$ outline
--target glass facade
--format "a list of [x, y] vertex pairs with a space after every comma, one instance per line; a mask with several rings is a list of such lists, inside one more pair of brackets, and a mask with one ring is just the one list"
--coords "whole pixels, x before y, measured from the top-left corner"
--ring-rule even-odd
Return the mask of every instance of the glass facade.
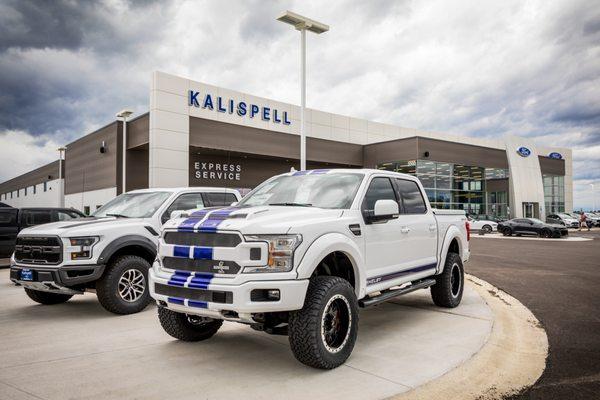
[[546, 214], [552, 214], [566, 211], [565, 210], [564, 176], [552, 175], [543, 174], [543, 181]]
[[508, 209], [508, 192], [486, 192], [486, 183], [493, 179], [508, 179], [508, 169], [487, 168], [426, 160], [408, 160], [380, 164], [377, 168], [415, 175], [419, 178], [425, 189], [432, 207], [443, 209], [461, 209], [470, 214], [489, 214], [506, 218]]

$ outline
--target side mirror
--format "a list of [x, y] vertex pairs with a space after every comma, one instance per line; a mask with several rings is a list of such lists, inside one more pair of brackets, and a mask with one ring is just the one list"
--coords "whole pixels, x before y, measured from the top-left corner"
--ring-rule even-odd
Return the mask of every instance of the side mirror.
[[367, 223], [384, 222], [389, 220], [398, 218], [399, 213], [399, 209], [397, 201], [386, 199], [376, 201], [373, 212], [369, 215], [365, 217]]
[[186, 210], [173, 210], [170, 215], [170, 219], [174, 219], [182, 217], [186, 212]]

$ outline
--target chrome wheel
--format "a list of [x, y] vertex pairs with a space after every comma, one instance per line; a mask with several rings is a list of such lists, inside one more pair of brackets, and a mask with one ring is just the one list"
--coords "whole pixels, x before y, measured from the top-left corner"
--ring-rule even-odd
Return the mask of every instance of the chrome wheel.
[[462, 280], [460, 268], [457, 263], [452, 264], [451, 279], [451, 292], [452, 296], [456, 298], [459, 294], [462, 286]]
[[120, 297], [127, 302], [134, 302], [141, 298], [144, 293], [146, 285], [146, 281], [144, 276], [142, 272], [136, 269], [127, 269], [121, 276], [118, 283], [118, 289]]
[[352, 318], [349, 301], [342, 294], [337, 294], [329, 299], [325, 307], [321, 323], [321, 339], [326, 349], [331, 353], [336, 353], [343, 349], [347, 342], [350, 335], [352, 322]]

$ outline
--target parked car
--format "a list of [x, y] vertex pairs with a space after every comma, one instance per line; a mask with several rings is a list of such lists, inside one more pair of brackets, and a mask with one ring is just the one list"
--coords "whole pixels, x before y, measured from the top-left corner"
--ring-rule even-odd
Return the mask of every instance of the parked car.
[[170, 188], [137, 190], [122, 194], [95, 211], [92, 217], [75, 221], [65, 221], [24, 229], [17, 236], [15, 252], [11, 260], [10, 278], [13, 282], [24, 286], [25, 292], [32, 300], [42, 304], [54, 304], [66, 302], [74, 295], [94, 290], [103, 308], [117, 314], [128, 314], [142, 311], [150, 301], [148, 290], [148, 271], [156, 255], [160, 226], [168, 221], [172, 213], [193, 208], [228, 205], [240, 199], [239, 193], [233, 189], [213, 188]]
[[600, 214], [592, 212], [586, 213], [587, 217], [588, 215], [588, 220], [591, 222], [592, 226], [600, 226]]
[[551, 214], [546, 217], [546, 222], [550, 224], [554, 224], [563, 225], [570, 228], [579, 228], [579, 220], [566, 213], [559, 213], [557, 214]]
[[483, 214], [472, 214], [468, 216], [476, 220], [485, 220], [492, 221], [496, 223], [502, 222], [506, 220], [506, 219], [495, 215]]
[[497, 231], [498, 223], [494, 221], [470, 217], [469, 220], [472, 230], [481, 231], [485, 233], [491, 233]]
[[432, 210], [419, 180], [414, 176], [379, 170], [334, 169], [292, 172], [273, 177], [259, 186], [235, 206], [211, 210], [203, 210], [169, 222], [163, 226], [157, 259], [150, 272], [150, 294], [158, 303], [158, 317], [163, 329], [170, 335], [182, 341], [201, 341], [212, 337], [226, 320], [249, 324], [256, 330], [288, 336], [292, 351], [300, 362], [316, 368], [331, 369], [343, 364], [353, 350], [358, 330], [358, 308], [371, 306], [417, 289], [430, 288], [433, 301], [437, 306], [452, 308], [460, 304], [464, 286], [463, 263], [469, 259], [469, 225], [463, 210]]
[[510, 236], [514, 234], [517, 236], [526, 235], [534, 235], [542, 237], [551, 238], [549, 237], [559, 238], [568, 234], [568, 230], [565, 226], [557, 224], [549, 224], [534, 218], [517, 218], [498, 224], [498, 231], [502, 233], [505, 236]]
[[14, 251], [17, 234], [23, 229], [34, 226], [59, 221], [65, 221], [85, 217], [85, 215], [76, 209], [66, 208], [24, 208], [2, 207], [0, 209], [0, 258], [6, 258], [10, 257]]

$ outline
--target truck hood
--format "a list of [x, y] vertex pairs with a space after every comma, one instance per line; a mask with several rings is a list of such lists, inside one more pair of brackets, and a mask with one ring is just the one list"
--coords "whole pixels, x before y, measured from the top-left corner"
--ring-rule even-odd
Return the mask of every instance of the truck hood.
[[40, 225], [24, 229], [19, 234], [20, 236], [29, 235], [54, 235], [62, 237], [83, 236], [89, 236], [100, 235], [106, 230], [112, 230], [130, 227], [133, 225], [138, 226], [144, 223], [145, 219], [139, 218], [118, 218], [114, 217], [100, 218], [95, 218], [83, 218]]
[[342, 217], [343, 210], [329, 209], [323, 209], [314, 207], [280, 206], [234, 207], [206, 209], [195, 212], [186, 218], [178, 218], [169, 221], [164, 225], [164, 229], [170, 229], [194, 231], [229, 230], [239, 231], [243, 234], [272, 234], [301, 233], [293, 231], [308, 225], [324, 222]]

